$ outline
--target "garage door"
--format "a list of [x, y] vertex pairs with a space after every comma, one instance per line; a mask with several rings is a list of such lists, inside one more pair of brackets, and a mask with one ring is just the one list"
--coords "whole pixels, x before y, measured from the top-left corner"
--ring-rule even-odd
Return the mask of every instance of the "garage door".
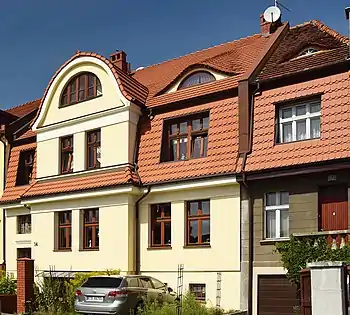
[[292, 285], [287, 279], [284, 275], [259, 275], [258, 278], [258, 315], [295, 315], [294, 306], [299, 305], [297, 298], [297, 293], [296, 286]]

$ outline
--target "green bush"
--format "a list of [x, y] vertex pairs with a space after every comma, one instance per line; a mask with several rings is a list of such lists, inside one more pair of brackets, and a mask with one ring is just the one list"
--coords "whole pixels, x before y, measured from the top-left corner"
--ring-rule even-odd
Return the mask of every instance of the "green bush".
[[12, 274], [11, 276], [4, 271], [1, 271], [0, 276], [0, 294], [16, 294], [16, 287], [17, 289], [16, 281]]

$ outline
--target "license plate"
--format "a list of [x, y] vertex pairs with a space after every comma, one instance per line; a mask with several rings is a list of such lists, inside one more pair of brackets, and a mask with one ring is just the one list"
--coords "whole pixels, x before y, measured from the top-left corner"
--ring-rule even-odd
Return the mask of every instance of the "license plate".
[[103, 302], [103, 297], [89, 296], [87, 296], [86, 299], [87, 301], [102, 302]]

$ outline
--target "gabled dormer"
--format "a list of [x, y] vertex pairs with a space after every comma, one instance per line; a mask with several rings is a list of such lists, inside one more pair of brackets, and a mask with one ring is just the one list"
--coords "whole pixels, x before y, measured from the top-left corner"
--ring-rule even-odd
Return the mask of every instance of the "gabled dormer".
[[78, 52], [64, 64], [53, 76], [44, 94], [36, 117], [32, 126], [37, 135], [37, 179], [60, 175], [65, 176], [75, 175], [74, 173], [89, 172], [133, 163], [137, 124], [148, 93], [147, 89], [129, 75], [125, 52], [117, 52], [112, 54], [110, 60], [93, 53]]

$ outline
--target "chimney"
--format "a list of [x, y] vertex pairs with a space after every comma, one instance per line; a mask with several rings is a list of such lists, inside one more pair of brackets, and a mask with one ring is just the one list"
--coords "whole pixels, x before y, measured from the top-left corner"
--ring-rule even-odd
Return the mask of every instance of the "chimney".
[[126, 58], [127, 56], [125, 52], [121, 50], [115, 52], [110, 55], [110, 61], [116, 66], [122, 70], [123, 72], [128, 73], [129, 67], [128, 68], [127, 58]]
[[269, 35], [273, 33], [277, 30], [278, 27], [282, 25], [281, 19], [273, 23], [267, 22], [264, 18], [264, 14], [261, 14], [260, 17], [260, 33], [265, 36]]

